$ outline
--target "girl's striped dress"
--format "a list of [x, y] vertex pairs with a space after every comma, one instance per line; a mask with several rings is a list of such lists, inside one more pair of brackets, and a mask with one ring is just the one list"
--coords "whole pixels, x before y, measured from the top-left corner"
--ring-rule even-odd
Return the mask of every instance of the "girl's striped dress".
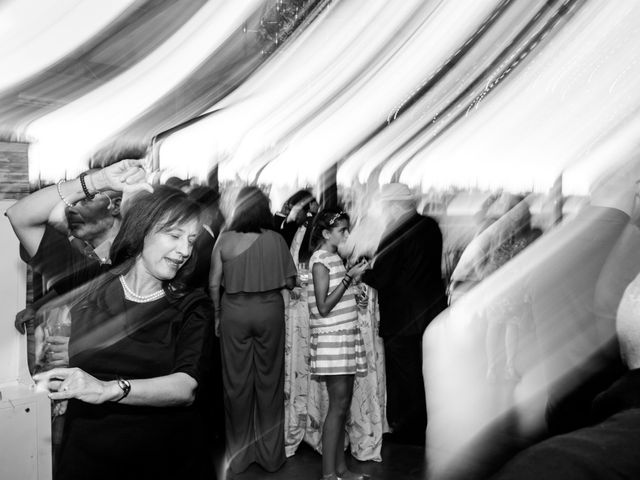
[[358, 317], [354, 289], [349, 288], [337, 304], [325, 318], [321, 316], [317, 307], [313, 283], [313, 267], [315, 263], [320, 263], [329, 271], [329, 287], [327, 295], [339, 286], [346, 273], [342, 259], [335, 253], [331, 253], [324, 250], [317, 250], [312, 256], [309, 263], [311, 278], [307, 287], [310, 316], [310, 374], [318, 376], [351, 374], [366, 375], [366, 354], [362, 337], [357, 322]]

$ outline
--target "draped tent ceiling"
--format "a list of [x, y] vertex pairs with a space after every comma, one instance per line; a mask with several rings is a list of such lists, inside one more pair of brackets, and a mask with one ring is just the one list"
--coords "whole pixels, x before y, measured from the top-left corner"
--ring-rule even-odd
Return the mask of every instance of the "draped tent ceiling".
[[148, 147], [158, 165], [178, 175], [202, 178], [217, 164], [219, 178], [293, 186], [314, 184], [324, 171], [336, 163], [339, 184], [402, 181], [424, 191], [452, 187], [546, 192], [562, 174], [563, 193], [583, 195], [604, 171], [635, 158], [640, 130], [640, 65], [636, 48], [640, 43], [640, 2], [633, 0], [298, 0], [114, 0], [107, 2], [84, 0], [6, 0], [0, 4], [0, 49], [4, 74], [0, 76], [0, 131], [4, 140], [28, 141], [31, 181], [50, 181], [79, 173], [88, 166], [142, 152]]

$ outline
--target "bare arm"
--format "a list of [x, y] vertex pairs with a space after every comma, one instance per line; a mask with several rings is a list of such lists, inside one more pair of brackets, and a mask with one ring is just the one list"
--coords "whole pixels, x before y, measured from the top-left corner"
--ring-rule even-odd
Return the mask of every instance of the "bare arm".
[[[46, 224], [52, 211], [61, 200], [56, 184], [37, 191], [18, 201], [7, 210], [6, 214], [20, 242], [30, 256], [34, 256], [37, 251], [44, 234]], [[88, 188], [92, 193], [108, 189], [122, 191], [124, 185], [136, 183], [144, 180], [146, 173], [142, 170], [143, 160], [124, 160], [84, 177]], [[79, 178], [60, 183], [60, 192], [67, 202], [74, 203], [85, 197], [82, 188]]]
[[75, 398], [87, 403], [98, 404], [118, 401], [123, 404], [142, 406], [167, 407], [172, 406], [187, 406], [192, 404], [195, 398], [195, 392], [198, 385], [196, 380], [186, 373], [180, 372], [154, 378], [129, 380], [131, 387], [130, 393], [122, 399], [123, 391], [118, 385], [117, 381], [101, 381], [80, 369], [76, 368], [57, 368], [33, 376], [39, 384], [43, 384], [50, 392], [50, 398], [54, 400], [63, 400]]
[[221, 306], [220, 290], [222, 283], [223, 271], [221, 251], [221, 245], [225, 236], [224, 234], [221, 234], [216, 242], [212, 251], [210, 272], [209, 277], [209, 285], [210, 295], [214, 306], [215, 318], [215, 332], [216, 336], [219, 336], [219, 329]]
[[[325, 318], [339, 302], [348, 288], [343, 280], [335, 287], [333, 291], [329, 293], [329, 270], [322, 263], [314, 263], [312, 270], [315, 297], [319, 313]], [[351, 268], [347, 274], [354, 279], [358, 280], [369, 264], [363, 261]]]

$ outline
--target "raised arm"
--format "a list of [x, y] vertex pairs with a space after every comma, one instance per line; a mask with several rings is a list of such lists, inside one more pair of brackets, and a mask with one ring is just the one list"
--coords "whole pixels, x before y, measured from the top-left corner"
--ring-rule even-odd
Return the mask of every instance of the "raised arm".
[[[39, 190], [18, 201], [7, 210], [6, 214], [19, 240], [29, 255], [33, 256], [37, 251], [44, 234], [46, 224], [52, 211], [61, 200], [71, 205], [85, 197], [81, 182], [78, 178], [53, 185]], [[123, 186], [141, 182], [146, 178], [142, 160], [124, 160], [96, 172], [87, 175], [83, 178], [90, 194], [105, 190], [123, 191]]]

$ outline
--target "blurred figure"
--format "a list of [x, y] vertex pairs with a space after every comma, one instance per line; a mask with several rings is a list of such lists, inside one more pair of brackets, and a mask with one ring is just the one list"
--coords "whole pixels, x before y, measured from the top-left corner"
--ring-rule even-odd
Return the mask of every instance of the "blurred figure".
[[[110, 190], [97, 193], [92, 199], [84, 198], [70, 206], [65, 206], [62, 201], [54, 208], [48, 221], [62, 232], [74, 237], [61, 242], [70, 242], [89, 257], [106, 264], [110, 263], [109, 252], [112, 243], [120, 228], [121, 218], [120, 206], [123, 193]], [[35, 320], [35, 312], [48, 301], [55, 297], [55, 293], [40, 299], [17, 314], [15, 324], [16, 328], [21, 333], [25, 333], [24, 324]], [[55, 260], [56, 247], [51, 248], [51, 258]]]
[[290, 249], [295, 262], [297, 266], [301, 263], [308, 264], [311, 254], [309, 243], [312, 222], [314, 217], [318, 211], [319, 205], [312, 193], [308, 190], [300, 190], [295, 193], [285, 202], [281, 211], [289, 211], [287, 217], [279, 224], [275, 224], [276, 231], [281, 233]]
[[[60, 235], [59, 241], [65, 244], [69, 242], [87, 256], [105, 264], [110, 264], [109, 251], [112, 243], [120, 228], [121, 218], [120, 208], [122, 193], [111, 190], [97, 193], [92, 199], [85, 198], [68, 207], [61, 201], [54, 208], [48, 222], [70, 237], [67, 239]], [[33, 374], [37, 370], [68, 365], [68, 335], [49, 335], [45, 346], [43, 330], [47, 323], [54, 331], [65, 332], [54, 325], [63, 322], [59, 309], [52, 315], [45, 317], [42, 312], [38, 314], [39, 309], [57, 296], [55, 284], [51, 285], [57, 278], [46, 279], [51, 288], [49, 292], [16, 315], [15, 326], [22, 333], [26, 332], [24, 326], [28, 323], [28, 361], [30, 370]], [[59, 245], [52, 245], [47, 255], [55, 263]], [[54, 270], [62, 272], [65, 266], [61, 265]]]
[[215, 329], [221, 340], [223, 376], [225, 398], [227, 458], [229, 467], [235, 474], [243, 471], [255, 461], [268, 471], [278, 470], [285, 461], [284, 436], [284, 344], [285, 335], [284, 304], [281, 288], [294, 288], [297, 272], [293, 261], [283, 237], [272, 230], [272, 218], [267, 197], [258, 187], [245, 187], [238, 193], [228, 229], [220, 235], [212, 253], [212, 266], [210, 278], [210, 290], [215, 308]]
[[464, 249], [452, 273], [448, 289], [449, 295], [449, 303], [452, 304], [479, 283], [496, 268], [490, 264], [492, 252], [499, 246], [495, 238], [504, 236], [503, 230], [512, 226], [505, 220], [499, 221], [521, 200], [515, 196], [505, 192], [485, 208], [475, 214], [478, 226], [472, 239]]
[[[583, 479], [640, 478], [640, 459], [637, 454], [637, 446], [640, 441], [640, 329], [638, 319], [640, 315], [640, 274], [628, 284], [621, 297], [619, 286], [629, 281], [629, 273], [640, 271], [637, 252], [640, 247], [640, 233], [637, 218], [634, 218], [624, 231], [603, 269], [596, 293], [596, 311], [603, 312], [602, 296], [610, 300], [610, 305], [618, 304], [616, 328], [620, 351], [626, 370], [621, 373], [620, 378], [603, 392], [597, 395], [591, 404], [588, 426], [544, 441], [524, 451], [507, 464], [494, 478], [498, 480], [533, 479]], [[607, 316], [600, 315], [605, 321]]]
[[[194, 244], [195, 257], [199, 260], [185, 280], [186, 284], [195, 289], [201, 289], [209, 296], [209, 275], [211, 267], [212, 250], [223, 226], [225, 220], [219, 206], [220, 196], [218, 191], [208, 186], [196, 186], [188, 194], [190, 198], [197, 202], [201, 209], [200, 217], [203, 227]], [[220, 343], [218, 336], [213, 336], [212, 342], [211, 363], [206, 370], [206, 374], [201, 383], [198, 400], [200, 408], [207, 424], [207, 430], [212, 444], [224, 439], [224, 422], [225, 424]]]
[[69, 400], [61, 452], [56, 473], [56, 479], [110, 479], [123, 475], [130, 478], [210, 478], [213, 474], [209, 458], [202, 445], [202, 423], [196, 410], [192, 407], [209, 344], [211, 304], [205, 295], [190, 291], [174, 281], [178, 271], [188, 267], [194, 241], [199, 229], [199, 207], [181, 192], [168, 187], [157, 187], [153, 193], [139, 193], [131, 204], [111, 249], [113, 268], [81, 254], [62, 241], [54, 262], [46, 257], [57, 234], [45, 222], [59, 198], [72, 204], [99, 191], [119, 190], [145, 180], [141, 161], [126, 160], [85, 176], [37, 191], [14, 204], [6, 213], [35, 270], [51, 274], [61, 262], [68, 267], [64, 284], [57, 285], [70, 293], [56, 301], [57, 305], [68, 304], [72, 321], [69, 348], [69, 368], [56, 368], [33, 377], [38, 383], [48, 389], [52, 400]]
[[209, 294], [209, 275], [211, 263], [211, 254], [214, 245], [224, 225], [225, 219], [219, 207], [220, 196], [219, 192], [207, 186], [199, 186], [193, 188], [187, 195], [201, 206], [201, 213], [200, 217], [202, 222], [203, 230], [199, 235], [193, 248], [198, 252], [198, 263], [191, 274], [190, 278], [186, 280], [188, 284], [195, 288], [203, 288]]
[[[453, 306], [424, 336], [433, 370], [427, 373], [430, 399], [434, 399], [434, 422], [430, 424], [429, 467], [434, 478], [485, 478], [506, 462], [514, 453], [535, 441], [550, 435], [557, 435], [521, 455], [506, 470], [511, 475], [499, 478], [610, 478], [619, 467], [628, 473], [623, 444], [631, 445], [633, 438], [628, 436], [636, 427], [616, 420], [624, 403], [622, 391], [630, 386], [611, 386], [620, 376], [620, 361], [614, 347], [616, 334], [613, 320], [625, 287], [640, 272], [640, 234], [636, 226], [630, 224], [640, 163], [629, 162], [597, 183], [592, 190], [590, 205], [537, 241]], [[486, 339], [482, 328], [473, 328], [472, 315], [504, 297], [525, 290], [529, 296], [536, 338], [518, 344], [518, 356], [527, 358], [517, 390], [508, 392], [481, 380], [483, 365], [478, 359], [479, 347]], [[445, 378], [440, 375], [443, 368], [455, 368], [456, 375]], [[606, 390], [609, 406], [603, 410], [599, 395]], [[587, 466], [593, 461], [582, 457], [581, 450], [602, 467]], [[596, 428], [588, 427], [618, 412]], [[465, 432], [458, 437], [452, 434], [452, 423], [456, 432]], [[501, 403], [496, 402], [496, 395], [504, 393]], [[603, 435], [597, 440], [593, 439], [599, 430]], [[592, 476], [584, 472], [593, 468]]]
[[[109, 251], [114, 239], [120, 229], [122, 192], [107, 190], [97, 193], [92, 199], [84, 198], [72, 205], [66, 205], [61, 200], [52, 211], [47, 222], [64, 234], [58, 237], [63, 249], [69, 242], [86, 256], [104, 264], [110, 264]], [[58, 367], [67, 367], [69, 363], [68, 348], [70, 328], [69, 308], [65, 305], [55, 308], [41, 308], [57, 297], [56, 286], [45, 278], [45, 282], [50, 286], [50, 290], [44, 295], [16, 315], [15, 326], [22, 333], [27, 332], [27, 357], [29, 369], [32, 374]], [[52, 453], [55, 466], [59, 452], [62, 435], [66, 402], [55, 402], [52, 411]], [[57, 258], [59, 246], [54, 244], [46, 255], [54, 260]], [[64, 271], [67, 266], [61, 265], [55, 270]], [[24, 259], [28, 262], [28, 254]]]
[[370, 214], [374, 218], [381, 218], [386, 227], [372, 263], [372, 268], [363, 274], [363, 282], [377, 289], [380, 312], [379, 334], [384, 339], [387, 382], [387, 416], [394, 440], [420, 444], [424, 443], [426, 423], [426, 408], [422, 378], [422, 335], [429, 322], [446, 307], [445, 289], [441, 274], [442, 236], [436, 220], [417, 214], [415, 197], [406, 185], [394, 183], [383, 186]]
[[[528, 295], [523, 289], [500, 297], [486, 308], [487, 324], [486, 347], [488, 365], [487, 370], [487, 377], [493, 381], [500, 379], [515, 380], [519, 378], [515, 363], [519, 337], [518, 332], [523, 326], [523, 322], [532, 323], [530, 304], [528, 305]], [[491, 246], [488, 260], [482, 277], [486, 278], [504, 265], [527, 247], [541, 235], [540, 231], [531, 229], [531, 216], [527, 202], [514, 196], [513, 201], [506, 202], [507, 211], [494, 211], [493, 215], [498, 215], [504, 220], [491, 239]]]

